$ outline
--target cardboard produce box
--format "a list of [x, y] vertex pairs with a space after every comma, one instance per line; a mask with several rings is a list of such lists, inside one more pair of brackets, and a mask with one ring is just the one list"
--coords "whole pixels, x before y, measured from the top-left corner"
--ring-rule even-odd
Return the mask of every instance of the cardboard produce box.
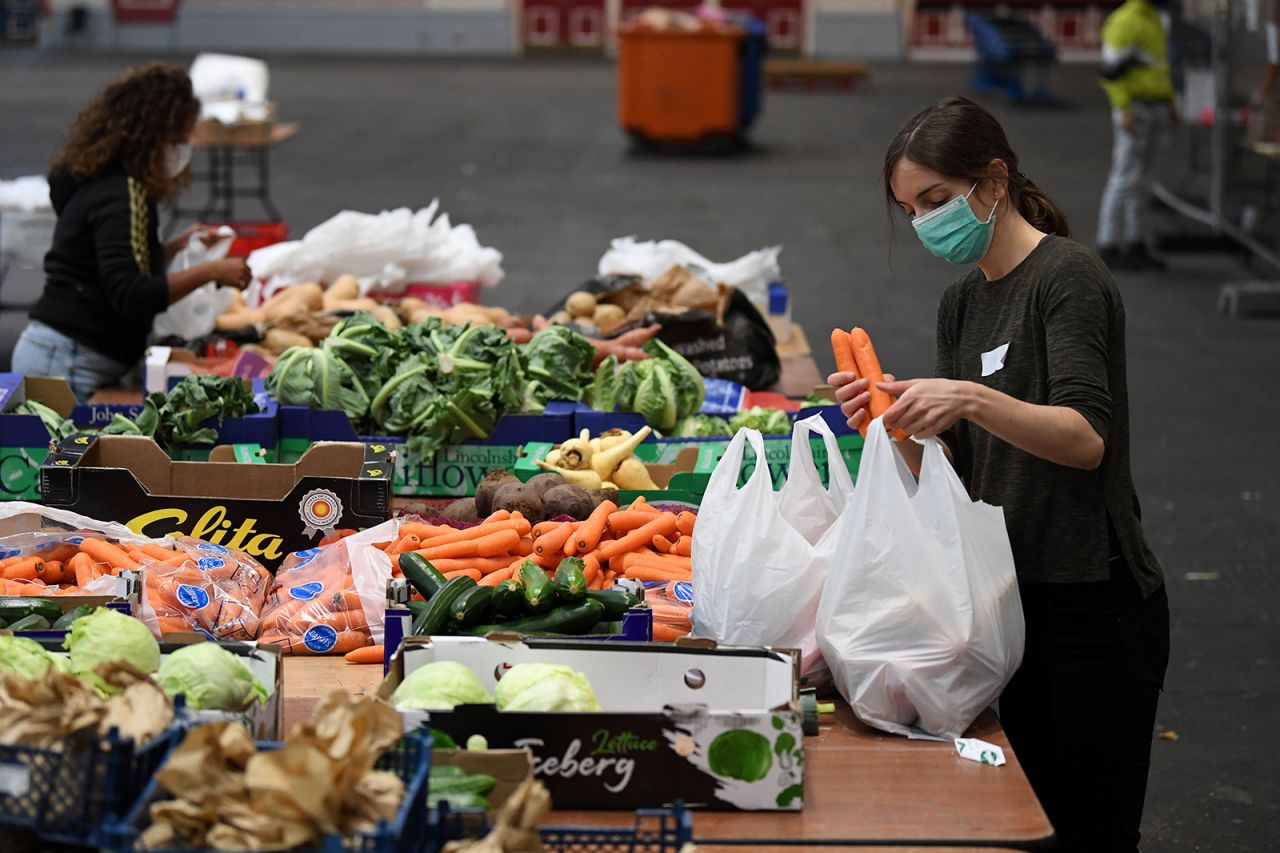
[[406, 639], [377, 695], [387, 701], [406, 675], [435, 660], [452, 660], [468, 666], [492, 692], [501, 673], [522, 662], [565, 664], [586, 675], [604, 711], [572, 713], [499, 713], [493, 705], [465, 705], [446, 712], [401, 711], [409, 724], [426, 722], [462, 743], [472, 734], [484, 734], [492, 748], [529, 748], [534, 756], [534, 774], [547, 785], [557, 808], [613, 810], [658, 807], [680, 798], [689, 806], [721, 810], [800, 810], [803, 806], [803, 715], [798, 700], [798, 652], [744, 647], [705, 648], [637, 643], [598, 643], [563, 640], [504, 642], [485, 638], [437, 637]]
[[0, 500], [20, 500], [36, 502], [40, 500], [40, 468], [49, 453], [50, 445], [55, 439], [39, 416], [16, 414], [11, 411], [23, 401], [33, 400], [48, 406], [64, 418], [70, 418], [77, 404], [75, 396], [65, 379], [60, 377], [26, 377], [17, 373], [0, 373]]
[[463, 497], [472, 495], [483, 476], [493, 467], [514, 468], [523, 444], [537, 441], [558, 443], [571, 437], [576, 404], [552, 402], [539, 414], [508, 414], [499, 419], [489, 438], [443, 448], [430, 460], [421, 459], [406, 451], [403, 437], [359, 437], [345, 413], [288, 406], [280, 406], [280, 462], [296, 460], [314, 441], [379, 441], [392, 444], [397, 451], [392, 493], [398, 496]]
[[272, 572], [288, 553], [314, 547], [321, 538], [339, 529], [361, 529], [379, 524], [388, 517], [394, 451], [386, 444], [324, 443], [315, 445], [295, 464], [237, 464], [232, 446], [215, 447], [208, 462], [174, 462], [149, 438], [126, 436], [77, 436], [63, 440], [42, 467], [42, 490], [46, 503], [97, 519], [120, 522], [144, 536], [186, 535], [249, 553]]

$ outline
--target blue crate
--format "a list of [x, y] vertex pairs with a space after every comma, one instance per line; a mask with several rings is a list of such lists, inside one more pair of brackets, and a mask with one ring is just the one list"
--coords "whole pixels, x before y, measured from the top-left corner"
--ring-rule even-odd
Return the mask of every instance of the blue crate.
[[[428, 841], [429, 810], [427, 804], [427, 786], [430, 767], [432, 742], [428, 731], [419, 731], [404, 736], [397, 746], [383, 755], [376, 764], [377, 769], [394, 772], [405, 784], [404, 799], [394, 821], [381, 823], [377, 829], [349, 837], [327, 836], [320, 847], [296, 849], [299, 853], [418, 853]], [[154, 779], [147, 787], [124, 822], [114, 825], [105, 849], [121, 853], [144, 850], [139, 844], [140, 834], [148, 825], [150, 804], [168, 796]], [[215, 853], [187, 848], [144, 848], [153, 853]], [[258, 750], [265, 751], [281, 748], [282, 744], [274, 742], [258, 742]]]
[[[693, 838], [693, 814], [678, 801], [668, 808], [642, 809], [635, 811], [635, 825], [631, 827], [553, 826], [539, 827], [539, 836], [545, 853], [676, 853]], [[446, 805], [433, 812], [431, 823], [432, 837], [424, 848], [425, 853], [436, 853], [447, 841], [468, 837], [479, 837], [489, 830], [486, 814], [480, 810], [449, 810]]]
[[24, 829], [44, 841], [54, 843], [97, 845], [103, 843], [110, 827], [127, 811], [181, 735], [181, 723], [139, 748], [131, 739], [120, 738], [114, 728], [104, 737], [95, 735], [69, 738], [57, 749], [0, 743], [0, 767], [10, 784], [0, 791], [0, 825]]

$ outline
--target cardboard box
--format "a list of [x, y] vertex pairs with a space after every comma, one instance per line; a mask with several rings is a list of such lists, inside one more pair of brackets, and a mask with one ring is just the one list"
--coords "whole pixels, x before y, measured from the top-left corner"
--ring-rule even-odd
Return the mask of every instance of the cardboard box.
[[315, 441], [378, 441], [392, 444], [397, 452], [395, 476], [392, 485], [393, 494], [400, 496], [463, 497], [472, 495], [483, 476], [493, 467], [514, 468], [523, 445], [535, 441], [559, 443], [573, 436], [573, 414], [577, 404], [552, 402], [540, 414], [511, 414], [500, 417], [490, 438], [443, 448], [428, 462], [405, 451], [404, 439], [399, 437], [358, 437], [345, 413], [288, 406], [280, 406], [280, 461], [287, 462], [297, 458]]
[[[719, 810], [797, 810], [803, 808], [803, 715], [798, 700], [798, 652], [746, 647], [697, 648], [678, 645], [541, 640], [502, 642], [484, 638], [436, 637], [406, 639], [376, 695], [387, 701], [406, 675], [435, 660], [452, 660], [468, 666], [491, 691], [500, 674], [519, 662], [563, 663], [586, 675], [605, 711], [574, 713], [499, 713], [493, 705], [469, 705], [429, 713], [429, 725], [449, 733], [460, 744], [476, 732], [485, 736], [492, 748], [529, 748], [534, 756], [534, 774], [547, 785], [557, 808], [611, 810], [659, 807], [680, 798], [688, 805]], [[427, 712], [402, 711], [407, 723], [427, 722]]]
[[36, 502], [40, 500], [40, 468], [47, 456], [53, 438], [39, 416], [13, 414], [12, 409], [26, 400], [34, 400], [50, 407], [64, 417], [71, 417], [77, 400], [63, 377], [26, 377], [17, 373], [0, 373], [0, 500], [20, 500]]
[[295, 464], [237, 465], [232, 446], [215, 447], [208, 462], [174, 462], [149, 437], [76, 435], [62, 441], [42, 467], [42, 491], [46, 503], [102, 520], [119, 521], [144, 536], [187, 535], [250, 553], [272, 572], [288, 553], [312, 548], [323, 537], [340, 528], [362, 529], [383, 522], [388, 516], [394, 451], [386, 444], [324, 443], [315, 445]]

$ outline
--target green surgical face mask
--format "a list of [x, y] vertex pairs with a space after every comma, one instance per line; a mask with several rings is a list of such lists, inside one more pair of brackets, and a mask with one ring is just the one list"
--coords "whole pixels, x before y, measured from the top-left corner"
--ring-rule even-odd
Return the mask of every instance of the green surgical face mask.
[[984, 257], [992, 241], [995, 215], [995, 206], [986, 221], [978, 220], [967, 200], [976, 187], [976, 182], [967, 194], [957, 196], [931, 213], [912, 219], [912, 224], [919, 238], [927, 250], [937, 257], [954, 264], [963, 265], [977, 262]]

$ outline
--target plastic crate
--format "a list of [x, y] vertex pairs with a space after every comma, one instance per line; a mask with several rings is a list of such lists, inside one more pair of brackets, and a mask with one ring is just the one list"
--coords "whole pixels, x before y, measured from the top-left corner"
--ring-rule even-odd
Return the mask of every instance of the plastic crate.
[[[431, 759], [431, 739], [429, 733], [422, 731], [409, 734], [377, 761], [377, 769], [394, 772], [405, 784], [404, 799], [394, 821], [381, 823], [377, 829], [349, 837], [327, 836], [319, 847], [299, 848], [297, 853], [313, 852], [333, 853], [418, 853], [427, 841], [429, 812], [427, 804], [427, 784]], [[148, 850], [152, 853], [205, 853], [191, 848], [143, 848], [138, 840], [149, 821], [150, 804], [168, 796], [153, 779], [124, 821], [113, 828], [105, 849], [119, 852]], [[258, 742], [259, 751], [279, 749], [283, 745], [275, 742]]]
[[0, 825], [25, 829], [44, 841], [71, 844], [102, 844], [110, 826], [129, 810], [180, 735], [182, 727], [178, 725], [139, 748], [129, 739], [121, 739], [114, 729], [106, 736], [69, 737], [59, 750], [13, 744], [0, 746]]
[[[676, 853], [693, 838], [693, 814], [678, 801], [669, 808], [636, 810], [633, 827], [545, 826], [538, 828], [544, 853]], [[424, 851], [435, 853], [447, 841], [465, 837], [478, 837], [488, 831], [489, 825], [485, 814], [477, 810], [450, 811], [446, 806], [433, 815], [432, 825], [438, 837], [427, 844]]]

